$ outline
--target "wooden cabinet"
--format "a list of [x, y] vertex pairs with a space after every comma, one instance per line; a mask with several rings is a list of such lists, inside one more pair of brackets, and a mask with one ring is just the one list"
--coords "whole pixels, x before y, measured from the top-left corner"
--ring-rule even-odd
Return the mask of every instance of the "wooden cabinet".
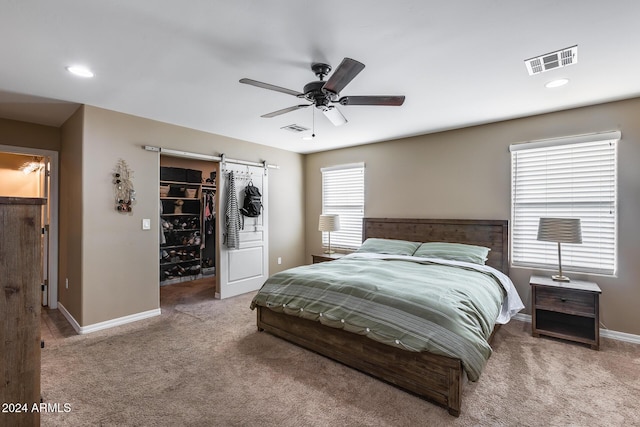
[[39, 413], [31, 410], [34, 404], [40, 404], [40, 338], [41, 286], [42, 253], [41, 212], [45, 200], [38, 198], [26, 198], [0, 197], [0, 314], [2, 321], [0, 328], [0, 403], [21, 404], [28, 412], [0, 412], [0, 425], [13, 426], [28, 426], [39, 425], [40, 421]]
[[601, 291], [596, 283], [576, 280], [569, 282], [556, 282], [549, 277], [531, 276], [530, 283], [532, 294], [532, 334], [536, 337], [543, 335], [574, 341], [590, 345], [592, 349], [599, 350], [599, 298]]
[[312, 255], [312, 261], [314, 264], [317, 263], [332, 261], [340, 258], [344, 256], [346, 254], [339, 253], [335, 253], [333, 254], [323, 254], [319, 255], [315, 254]]

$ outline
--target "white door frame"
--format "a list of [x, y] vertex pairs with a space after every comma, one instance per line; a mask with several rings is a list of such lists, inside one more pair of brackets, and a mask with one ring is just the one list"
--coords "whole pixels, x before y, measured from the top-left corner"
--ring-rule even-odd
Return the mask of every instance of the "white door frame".
[[48, 306], [52, 309], [56, 309], [58, 305], [58, 272], [59, 244], [58, 223], [59, 201], [59, 153], [56, 151], [15, 146], [0, 145], [0, 152], [4, 152], [44, 157], [49, 158], [51, 167], [49, 179], [50, 187], [49, 197], [47, 201], [49, 212], [49, 236], [48, 289], [47, 294]]

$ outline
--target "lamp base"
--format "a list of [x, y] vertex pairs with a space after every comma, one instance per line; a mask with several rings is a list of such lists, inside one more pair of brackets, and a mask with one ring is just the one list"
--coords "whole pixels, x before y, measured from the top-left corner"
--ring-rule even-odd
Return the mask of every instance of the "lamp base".
[[332, 250], [325, 250], [324, 253], [327, 254], [335, 254], [336, 252]]
[[562, 275], [552, 275], [552, 280], [556, 281], [565, 282], [570, 282], [570, 278], [566, 276]]

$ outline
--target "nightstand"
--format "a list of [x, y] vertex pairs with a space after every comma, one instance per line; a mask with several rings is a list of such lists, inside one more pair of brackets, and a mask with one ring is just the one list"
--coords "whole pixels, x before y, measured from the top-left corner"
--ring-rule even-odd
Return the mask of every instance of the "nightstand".
[[339, 253], [333, 253], [335, 254], [330, 254], [312, 255], [312, 260], [313, 264], [318, 263], [324, 262], [333, 261], [342, 257], [346, 255], [347, 254]]
[[542, 335], [569, 340], [590, 345], [593, 350], [599, 350], [599, 297], [602, 291], [596, 283], [577, 280], [569, 282], [561, 282], [553, 281], [551, 277], [531, 276], [530, 283], [532, 294], [532, 336], [537, 337]]

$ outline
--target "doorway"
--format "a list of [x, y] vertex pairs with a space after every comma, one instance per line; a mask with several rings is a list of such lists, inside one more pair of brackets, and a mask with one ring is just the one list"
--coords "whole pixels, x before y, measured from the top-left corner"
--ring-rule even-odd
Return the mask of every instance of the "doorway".
[[42, 220], [43, 237], [42, 242], [42, 282], [43, 286], [42, 299], [42, 305], [47, 306], [53, 309], [57, 308], [58, 290], [58, 152], [49, 150], [0, 145], [0, 195], [8, 197], [33, 197], [44, 198], [48, 201], [43, 205]]
[[[216, 286], [216, 269], [218, 257], [216, 227], [218, 203], [216, 180], [219, 163], [195, 158], [160, 155], [160, 249], [159, 254], [160, 270], [160, 287], [197, 281], [208, 283], [212, 288]], [[161, 295], [171, 293], [165, 290]]]

